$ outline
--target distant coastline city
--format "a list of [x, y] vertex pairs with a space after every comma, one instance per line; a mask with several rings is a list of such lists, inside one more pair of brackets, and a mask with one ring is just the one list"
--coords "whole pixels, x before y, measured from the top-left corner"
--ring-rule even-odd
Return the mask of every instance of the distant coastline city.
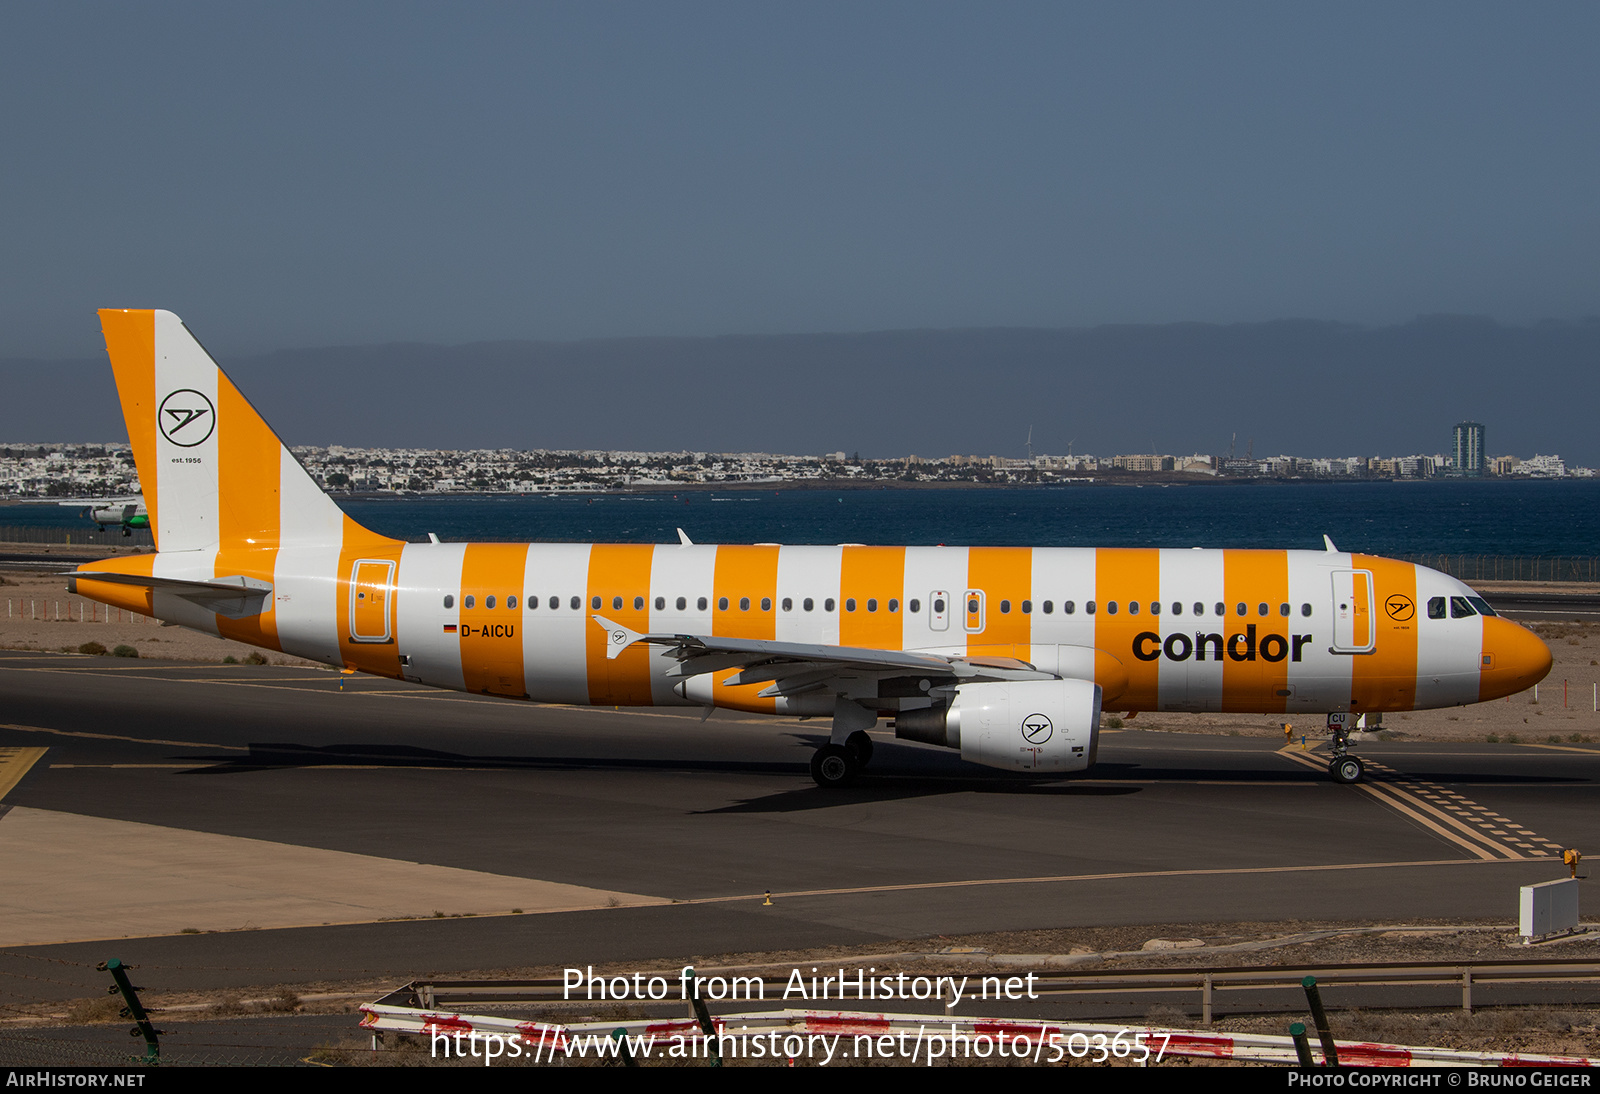
[[[746, 453], [519, 450], [440, 450], [295, 446], [292, 451], [319, 483], [334, 493], [427, 495], [651, 490], [750, 485], [1020, 485], [1071, 482], [1210, 482], [1224, 480], [1331, 481], [1498, 477], [1558, 478], [1595, 476], [1595, 469], [1566, 466], [1559, 455], [1485, 456], [1483, 425], [1469, 422], [1454, 427], [1450, 454], [1324, 458], [1227, 454], [1032, 455], [1024, 457], [962, 455], [873, 459], [842, 452], [805, 456]], [[131, 451], [126, 443], [0, 444], [0, 499], [99, 497], [137, 494], [140, 487]]]

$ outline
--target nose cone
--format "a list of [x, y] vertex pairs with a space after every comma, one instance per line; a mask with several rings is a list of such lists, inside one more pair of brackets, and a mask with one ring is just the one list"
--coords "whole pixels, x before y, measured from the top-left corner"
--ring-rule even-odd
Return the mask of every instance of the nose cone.
[[1505, 697], [1530, 688], [1548, 674], [1552, 665], [1552, 655], [1547, 645], [1529, 630], [1504, 618], [1486, 616], [1483, 621], [1483, 643], [1480, 672], [1480, 701]]

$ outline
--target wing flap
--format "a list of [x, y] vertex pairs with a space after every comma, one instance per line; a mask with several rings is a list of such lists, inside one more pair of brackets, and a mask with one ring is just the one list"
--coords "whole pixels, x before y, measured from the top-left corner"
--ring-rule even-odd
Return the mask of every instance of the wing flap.
[[667, 647], [666, 653], [679, 663], [667, 673], [677, 678], [732, 669], [741, 670], [729, 680], [745, 684], [782, 681], [792, 675], [813, 675], [822, 680], [846, 672], [876, 675], [919, 674], [968, 681], [1057, 679], [1057, 675], [1018, 659], [989, 657], [972, 658], [917, 652], [674, 633], [640, 633], [595, 613], [591, 619], [608, 633], [607, 658], [612, 658], [639, 642]]

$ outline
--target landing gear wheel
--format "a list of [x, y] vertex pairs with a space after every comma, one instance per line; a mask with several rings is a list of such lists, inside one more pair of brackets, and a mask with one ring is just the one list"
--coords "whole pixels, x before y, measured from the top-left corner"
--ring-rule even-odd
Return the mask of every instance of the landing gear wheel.
[[829, 744], [817, 749], [811, 760], [811, 773], [814, 780], [820, 787], [830, 789], [843, 788], [853, 784], [859, 766], [852, 752], [846, 747]]
[[850, 753], [855, 762], [857, 769], [863, 769], [867, 767], [873, 754], [874, 746], [870, 737], [865, 731], [855, 731], [846, 738], [844, 746]]
[[1336, 757], [1329, 765], [1329, 771], [1331, 776], [1336, 782], [1349, 785], [1358, 783], [1363, 779], [1364, 768], [1362, 762], [1358, 758], [1351, 756]]

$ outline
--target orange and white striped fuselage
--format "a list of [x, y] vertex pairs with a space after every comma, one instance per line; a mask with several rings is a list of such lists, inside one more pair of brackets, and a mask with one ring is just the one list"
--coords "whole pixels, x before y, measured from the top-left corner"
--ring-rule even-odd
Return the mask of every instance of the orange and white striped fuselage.
[[[246, 620], [232, 620], [160, 590], [76, 580], [82, 594], [197, 629], [332, 665], [441, 687], [551, 703], [629, 706], [708, 705], [770, 714], [831, 714], [835, 691], [759, 697], [760, 684], [725, 685], [722, 671], [674, 680], [666, 650], [640, 645], [607, 659], [607, 631], [591, 619], [596, 612], [635, 630], [1012, 659], [1054, 673], [1092, 679], [1104, 689], [1105, 707], [1132, 711], [1385, 712], [1470, 704], [1522, 691], [1543, 677], [1550, 655], [1541, 640], [1513, 622], [1458, 607], [1475, 593], [1449, 576], [1413, 564], [1357, 554], [1306, 551], [943, 547], [404, 543], [366, 535], [354, 526], [353, 542], [322, 550], [218, 551], [213, 559], [148, 556], [93, 565], [123, 570], [133, 562], [163, 578], [248, 576], [273, 585], [272, 609]], [[925, 695], [878, 694], [878, 679], [863, 679], [851, 699], [882, 700], [882, 712], [929, 705]], [[1441, 597], [1448, 609], [1431, 619], [1426, 606]]]
[[[783, 715], [833, 715], [853, 724], [955, 706], [959, 690], [1003, 713], [1055, 705], [1091, 740], [1062, 763], [1080, 769], [1091, 761], [1099, 711], [1384, 712], [1467, 704], [1522, 691], [1549, 671], [1550, 652], [1534, 634], [1504, 619], [1458, 580], [1410, 563], [1334, 551], [833, 546], [407, 543], [374, 534], [342, 514], [171, 312], [120, 310], [101, 314], [158, 553], [88, 564], [73, 579], [80, 594], [184, 626], [343, 668], [478, 693], [562, 704], [710, 706]], [[1025, 742], [1051, 736], [1049, 719], [1021, 732], [1024, 769], [1040, 760]]]

